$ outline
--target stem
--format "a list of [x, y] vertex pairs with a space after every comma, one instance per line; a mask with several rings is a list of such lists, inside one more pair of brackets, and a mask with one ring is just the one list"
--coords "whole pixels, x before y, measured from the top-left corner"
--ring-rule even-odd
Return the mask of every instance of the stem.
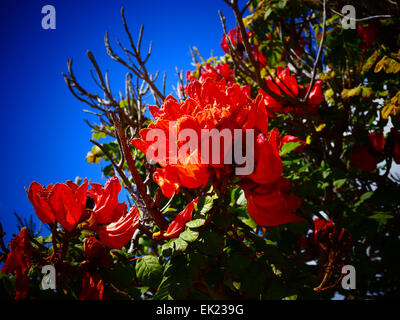
[[112, 112], [112, 117], [115, 127], [115, 129], [122, 147], [122, 152], [126, 161], [128, 168], [136, 185], [136, 187], [140, 195], [140, 199], [143, 201], [146, 208], [149, 212], [153, 218], [155, 222], [161, 230], [165, 230], [168, 228], [168, 224], [165, 219], [161, 214], [159, 210], [155, 207], [151, 197], [147, 192], [144, 184], [136, 167], [135, 162], [132, 156], [130, 148], [128, 144], [126, 136], [124, 130], [120, 121], [116, 115]]

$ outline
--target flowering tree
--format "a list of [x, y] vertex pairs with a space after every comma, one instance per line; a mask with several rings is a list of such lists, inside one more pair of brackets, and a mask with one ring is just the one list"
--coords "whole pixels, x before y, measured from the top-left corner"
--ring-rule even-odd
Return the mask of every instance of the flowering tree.
[[[119, 54], [105, 35], [107, 54], [127, 69], [124, 89], [114, 96], [107, 78], [89, 50], [87, 55], [95, 68], [93, 78], [102, 94], [89, 92], [75, 77], [70, 59], [64, 79], [72, 94], [98, 117], [99, 123], [91, 123], [93, 149], [86, 155], [89, 163], [106, 163], [101, 170], [108, 179], [104, 186], [84, 180], [45, 186], [33, 181], [26, 193], [39, 219], [50, 227], [50, 236], [37, 236], [32, 228], [24, 227], [7, 246], [1, 242], [3, 266], [0, 275], [1, 294], [16, 299], [53, 297], [79, 299], [330, 299], [337, 292], [350, 299], [384, 296], [398, 297], [400, 281], [396, 254], [399, 243], [399, 175], [392, 170], [393, 162], [400, 165], [400, 97], [398, 73], [400, 69], [400, 8], [394, 1], [325, 1], [254, 0], [241, 7], [237, 0], [225, 1], [236, 18], [236, 27], [228, 31], [221, 11], [223, 57], [204, 59], [196, 48], [191, 48], [195, 70], [178, 72], [179, 83], [175, 96], [166, 96], [165, 79], [159, 87], [158, 72], [151, 74], [146, 64], [152, 54], [142, 52], [143, 26], [136, 43], [129, 29], [122, 9], [122, 19], [129, 41], [128, 47], [119, 42]], [[42, 268], [51, 264], [56, 270], [55, 290], [44, 290]], [[355, 268], [356, 282], [346, 288], [340, 284], [346, 276], [341, 270], [347, 264]], [[346, 16], [341, 9], [346, 5], [353, 5], [359, 18]], [[124, 187], [130, 198], [122, 204], [118, 197]], [[154, 99], [154, 105], [145, 104], [149, 92]], [[345, 28], [350, 20], [356, 28]]]

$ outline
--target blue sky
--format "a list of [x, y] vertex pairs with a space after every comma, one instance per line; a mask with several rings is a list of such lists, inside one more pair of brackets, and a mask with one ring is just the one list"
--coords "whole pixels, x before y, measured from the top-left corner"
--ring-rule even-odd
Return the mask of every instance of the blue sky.
[[[70, 94], [61, 73], [67, 71], [67, 60], [72, 57], [76, 77], [89, 89], [96, 90], [90, 76], [91, 65], [86, 55], [88, 49], [92, 51], [103, 71], [109, 70], [112, 89], [116, 94], [123, 86], [126, 70], [107, 56], [103, 42], [105, 31], [109, 31], [110, 40], [116, 50], [115, 37], [119, 38], [123, 43], [127, 43], [120, 15], [120, 9], [124, 5], [126, 18], [133, 35], [137, 35], [140, 25], [144, 24], [143, 46], [146, 51], [149, 41], [153, 39], [153, 53], [149, 63], [150, 71], [160, 70], [167, 72], [167, 86], [172, 94], [172, 85], [176, 85], [175, 66], [184, 70], [192, 70], [189, 47], [196, 45], [205, 57], [209, 57], [211, 50], [218, 56], [223, 54], [219, 44], [222, 37], [222, 29], [217, 10], [221, 9], [227, 17], [228, 29], [235, 25], [230, 8], [221, 0], [193, 1], [173, 0], [132, 1], [112, 0], [45, 0], [0, 0], [0, 37], [1, 41], [0, 62], [1, 75], [0, 80], [0, 131], [2, 138], [0, 165], [2, 180], [0, 184], [0, 220], [7, 233], [5, 240], [9, 242], [12, 233], [17, 233], [14, 211], [23, 216], [29, 217], [34, 211], [23, 188], [28, 186], [34, 180], [44, 185], [73, 179], [77, 176], [86, 177], [94, 182], [104, 183], [99, 166], [88, 164], [85, 160], [86, 153], [91, 149], [91, 130], [83, 121], [91, 117], [81, 111], [86, 107]], [[56, 8], [56, 30], [45, 30], [41, 28], [42, 7], [49, 4]]]

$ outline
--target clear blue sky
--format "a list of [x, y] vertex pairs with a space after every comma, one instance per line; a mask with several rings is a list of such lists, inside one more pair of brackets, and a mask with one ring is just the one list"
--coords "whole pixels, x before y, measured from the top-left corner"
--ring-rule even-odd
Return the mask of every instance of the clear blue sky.
[[[153, 55], [149, 62], [150, 71], [166, 71], [168, 76], [167, 87], [172, 92], [172, 85], [176, 85], [175, 66], [184, 70], [192, 70], [189, 47], [195, 44], [206, 58], [212, 49], [217, 56], [224, 54], [219, 46], [222, 36], [222, 30], [217, 10], [221, 9], [227, 17], [228, 28], [235, 26], [232, 13], [223, 0], [192, 1], [176, 0], [129, 1], [115, 0], [45, 0], [0, 0], [0, 39], [1, 43], [0, 60], [0, 118], [1, 146], [0, 167], [2, 180], [0, 184], [0, 219], [7, 233], [5, 240], [9, 242], [12, 233], [17, 233], [14, 211], [27, 217], [34, 212], [24, 189], [34, 180], [44, 185], [73, 179], [77, 176], [86, 177], [95, 182], [104, 183], [99, 166], [88, 164], [85, 160], [86, 153], [90, 150], [91, 129], [82, 121], [90, 116], [82, 112], [83, 105], [70, 94], [61, 74], [67, 71], [67, 58], [73, 58], [76, 77], [90, 89], [95, 89], [89, 73], [91, 66], [85, 51], [91, 50], [104, 71], [109, 69], [112, 88], [114, 93], [123, 88], [123, 81], [126, 71], [107, 56], [103, 40], [105, 31], [109, 30], [110, 39], [116, 50], [115, 37], [127, 43], [120, 16], [120, 7], [125, 6], [125, 14], [132, 33], [136, 36], [141, 24], [145, 26], [143, 44], [146, 49], [149, 41], [153, 39]], [[42, 7], [49, 4], [56, 8], [56, 30], [45, 30], [41, 28]]]

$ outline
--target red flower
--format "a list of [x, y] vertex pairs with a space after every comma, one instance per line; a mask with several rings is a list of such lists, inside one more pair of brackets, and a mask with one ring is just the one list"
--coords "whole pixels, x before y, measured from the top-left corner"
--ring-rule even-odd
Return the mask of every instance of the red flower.
[[[235, 71], [231, 70], [228, 63], [219, 64], [214, 67], [212, 67], [208, 62], [205, 66], [201, 67], [199, 80], [202, 84], [205, 80], [209, 78], [213, 79], [217, 81], [224, 79], [225, 79], [227, 85], [230, 86], [235, 83], [234, 72]], [[187, 79], [191, 81], [195, 80], [195, 79], [192, 74], [192, 76], [187, 75]]]
[[373, 132], [368, 134], [368, 142], [360, 146], [356, 146], [353, 151], [349, 159], [352, 164], [367, 172], [371, 172], [376, 169], [377, 165], [381, 159], [384, 150], [385, 144], [385, 139], [382, 133], [378, 132]]
[[103, 300], [104, 284], [104, 282], [101, 276], [97, 273], [92, 273], [86, 272], [83, 274], [82, 281], [82, 289], [79, 298], [81, 300]]
[[105, 226], [97, 226], [96, 230], [101, 241], [107, 246], [115, 249], [119, 249], [128, 243], [131, 239], [135, 231], [139, 224], [139, 213], [137, 208], [133, 205], [127, 214], [121, 216], [119, 220], [115, 222], [109, 224]]
[[[305, 97], [310, 85], [304, 86], [298, 85], [295, 76], [291, 74], [289, 68], [284, 68], [278, 67], [276, 71], [276, 76], [273, 80], [270, 76], [266, 80], [266, 84], [270, 90], [279, 95], [286, 95], [295, 98], [301, 98]], [[317, 111], [317, 107], [323, 102], [322, 80], [318, 79], [315, 83], [305, 104], [304, 108], [309, 113], [314, 115]], [[299, 114], [303, 113], [303, 108], [296, 107], [291, 106], [284, 104], [281, 102], [268, 95], [264, 90], [260, 89], [259, 92], [263, 95], [267, 108], [274, 113], [287, 113], [294, 111]]]
[[90, 237], [85, 239], [84, 244], [84, 252], [88, 261], [94, 262], [98, 262], [101, 266], [103, 266], [107, 268], [110, 267], [110, 261], [109, 256], [106, 249], [103, 244], [99, 242], [96, 238], [92, 237]]
[[37, 215], [43, 222], [48, 223], [58, 221], [62, 227], [68, 231], [72, 231], [80, 219], [82, 214], [85, 210], [86, 202], [86, 196], [88, 183], [86, 179], [85, 179], [84, 183], [79, 186], [71, 181], [67, 181], [65, 184], [61, 183], [54, 184], [54, 186], [50, 185], [46, 188], [34, 181], [30, 186], [28, 192], [28, 197], [33, 205]]
[[192, 73], [190, 71], [186, 71], [186, 78], [188, 81], [192, 81], [196, 80]]
[[[234, 50], [235, 48], [240, 57], [243, 57], [243, 53], [245, 52], [245, 48], [242, 37], [240, 31], [238, 27], [237, 27], [229, 31], [228, 36], [232, 43]], [[266, 67], [266, 59], [256, 42], [254, 45], [250, 45], [251, 52], [254, 58], [260, 63], [262, 67]], [[227, 38], [225, 34], [223, 36], [222, 42], [220, 43], [221, 47], [225, 53], [229, 53], [229, 46]], [[248, 39], [255, 39], [254, 32], [249, 31], [247, 34]], [[254, 41], [257, 42], [257, 40]]]
[[351, 235], [348, 230], [339, 228], [333, 221], [333, 219], [328, 221], [320, 218], [317, 218], [313, 221], [314, 225], [314, 231], [311, 238], [314, 243], [320, 243], [326, 246], [344, 247], [348, 247], [351, 243]]
[[3, 266], [0, 272], [7, 273], [13, 273], [16, 279], [16, 293], [15, 300], [26, 299], [29, 289], [29, 280], [28, 273], [31, 263], [30, 257], [33, 249], [31, 245], [26, 227], [23, 227], [18, 235], [13, 239], [9, 245], [11, 249]]
[[168, 227], [166, 231], [162, 231], [153, 234], [153, 238], [155, 239], [166, 238], [177, 238], [180, 234], [182, 232], [185, 230], [186, 223], [191, 220], [192, 216], [192, 213], [194, 209], [194, 204], [198, 204], [198, 198], [196, 198], [187, 205], [175, 218]]
[[[228, 34], [228, 36], [230, 39], [235, 50], [236, 48], [240, 55], [245, 50], [239, 28], [237, 27], [235, 28], [230, 30]], [[220, 42], [221, 47], [225, 53], [229, 53], [229, 48], [228, 41], [225, 34], [223, 34], [223, 38], [221, 44]]]
[[53, 187], [51, 184], [46, 187], [42, 187], [38, 182], [32, 182], [29, 188], [28, 193], [28, 198], [31, 202], [38, 217], [42, 222], [46, 223], [50, 223], [54, 222], [56, 218], [55, 214], [50, 206], [48, 197]]
[[272, 182], [276, 180], [281, 176], [283, 169], [282, 161], [279, 155], [277, 140], [279, 138], [277, 130], [273, 130], [267, 135], [260, 133], [257, 137], [255, 147], [255, 171], [247, 177], [258, 183], [263, 184], [267, 184]]
[[127, 211], [127, 205], [124, 203], [119, 203], [118, 196], [121, 190], [121, 186], [118, 178], [116, 176], [109, 178], [104, 187], [100, 184], [96, 183], [90, 183], [91, 188], [88, 192], [90, 196], [94, 201], [95, 205], [93, 209], [94, 221], [100, 224], [105, 224], [116, 221]]
[[[314, 113], [310, 109], [314, 109], [318, 106], [323, 102], [323, 95], [322, 86], [323, 82], [321, 79], [317, 79], [312, 89], [308, 98], [307, 103], [309, 107], [309, 112]], [[306, 91], [308, 91], [310, 85], [306, 85]]]
[[246, 195], [248, 213], [258, 225], [265, 226], [272, 226], [294, 222], [300, 222], [304, 220], [293, 214], [301, 204], [301, 199], [293, 195], [288, 195], [290, 184], [290, 180], [280, 176], [277, 180], [270, 184], [259, 185], [248, 181], [242, 182], [241, 185]]
[[76, 225], [79, 221], [82, 214], [85, 210], [87, 189], [88, 183], [85, 178], [85, 182], [79, 186], [71, 181], [67, 181], [66, 184], [61, 183], [57, 183], [53, 188], [50, 193], [49, 197], [49, 201], [50, 205], [54, 212], [56, 217], [56, 221], [60, 223], [62, 227], [68, 231], [72, 231]]
[[368, 138], [370, 143], [377, 152], [383, 152], [385, 147], [385, 140], [384, 136], [381, 132], [375, 131], [376, 132], [369, 133]]
[[252, 53], [254, 58], [260, 63], [262, 68], [266, 67], [267, 62], [266, 58], [263, 53], [262, 50], [259, 49], [259, 46], [256, 46], [256, 45], [252, 47]]
[[306, 144], [306, 142], [301, 140], [297, 137], [289, 135], [285, 135], [282, 139], [282, 146], [290, 142], [300, 142], [300, 146], [293, 150], [295, 152], [301, 152], [304, 148]]
[[359, 35], [364, 42], [363, 49], [370, 47], [375, 41], [376, 39], [376, 28], [374, 24], [370, 24], [364, 25], [358, 24], [357, 29]]

